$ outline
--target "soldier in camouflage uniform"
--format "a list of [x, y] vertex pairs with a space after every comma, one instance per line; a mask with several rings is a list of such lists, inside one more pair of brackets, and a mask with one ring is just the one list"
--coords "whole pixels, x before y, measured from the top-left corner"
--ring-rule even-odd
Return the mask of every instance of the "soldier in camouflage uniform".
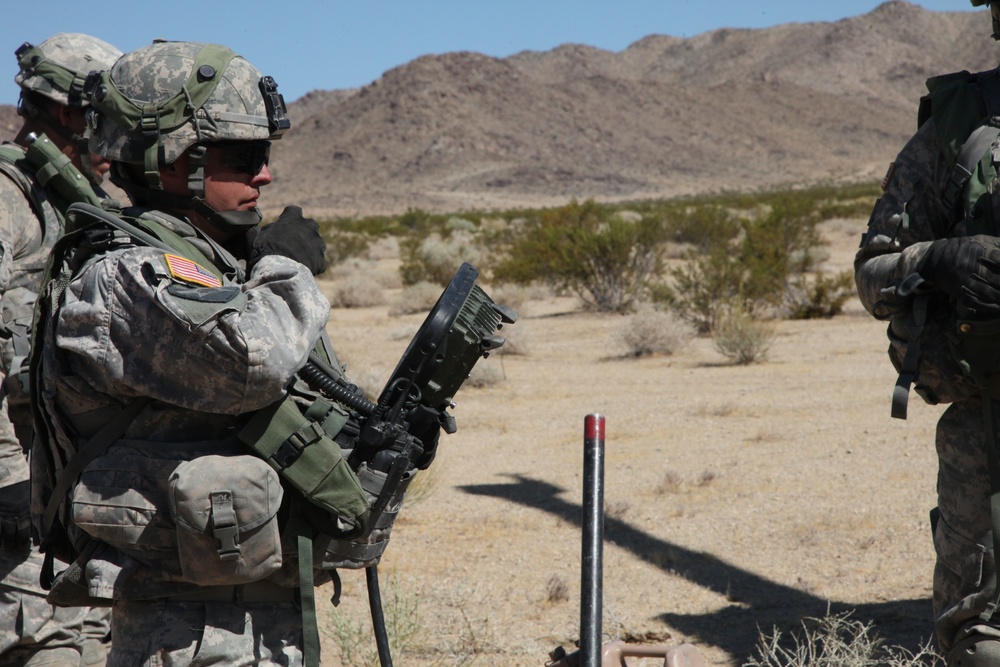
[[[89, 71], [109, 67], [122, 52], [107, 43], [87, 35], [62, 33], [45, 40], [37, 47], [26, 43], [17, 50], [19, 70], [15, 80], [22, 90], [18, 110], [24, 121], [13, 142], [0, 149], [0, 244], [9, 273], [0, 293], [2, 324], [0, 328], [0, 371], [5, 375], [0, 420], [0, 590], [0, 663], [7, 665], [103, 666], [106, 653], [104, 643], [109, 631], [107, 609], [61, 608], [49, 605], [39, 584], [42, 557], [30, 540], [28, 516], [28, 454], [31, 438], [31, 414], [24, 385], [33, 305], [40, 287], [41, 275], [55, 241], [61, 232], [68, 199], [55, 189], [53, 180], [43, 185], [36, 173], [44, 166], [34, 154], [47, 142], [55, 159], [44, 158], [44, 164], [57, 168], [62, 159], [70, 162], [56, 179], [71, 175], [79, 192], [94, 196], [105, 196], [99, 186], [109, 163], [88, 153], [84, 115], [87, 104], [82, 95], [82, 84]], [[28, 160], [29, 143], [40, 142]]]
[[44, 434], [32, 450], [33, 498], [45, 549], [59, 549], [55, 527], [64, 526], [76, 562], [52, 584], [52, 599], [101, 599], [112, 605], [113, 642], [108, 664], [113, 667], [157, 665], [301, 665], [310, 651], [302, 616], [304, 575], [321, 584], [332, 575], [300, 550], [293, 530], [300, 516], [274, 470], [236, 439], [247, 419], [280, 400], [304, 391], [295, 375], [324, 336], [330, 306], [313, 278], [325, 269], [325, 247], [316, 223], [291, 206], [271, 225], [259, 228], [258, 196], [271, 179], [268, 163], [270, 144], [291, 126], [275, 82], [225, 46], [159, 41], [119, 58], [112, 68], [87, 82], [93, 108], [91, 150], [111, 160], [111, 177], [136, 204], [110, 217], [91, 206], [70, 214], [74, 230], [57, 250], [64, 267], [42, 309], [52, 313], [44, 324], [37, 373], [31, 375]]
[[[922, 100], [919, 128], [891, 165], [854, 263], [860, 301], [873, 316], [889, 321], [890, 357], [901, 374], [894, 398], [893, 415], [905, 418], [905, 395], [912, 381], [919, 396], [931, 404], [949, 404], [937, 423], [936, 443], [938, 459], [937, 506], [930, 516], [937, 559], [932, 580], [936, 635], [950, 667], [975, 667], [1000, 664], [1000, 615], [995, 614], [997, 594], [991, 497], [996, 497], [996, 480], [991, 484], [991, 459], [1000, 425], [1000, 394], [990, 376], [996, 370], [984, 367], [968, 345], [974, 332], [993, 327], [1000, 316], [1000, 212], [994, 205], [999, 145], [986, 120], [996, 116], [996, 72], [973, 75], [963, 72], [928, 80], [929, 94]], [[992, 3], [995, 38], [1000, 32], [1000, 7]], [[973, 5], [992, 4], [987, 0], [972, 0]]]

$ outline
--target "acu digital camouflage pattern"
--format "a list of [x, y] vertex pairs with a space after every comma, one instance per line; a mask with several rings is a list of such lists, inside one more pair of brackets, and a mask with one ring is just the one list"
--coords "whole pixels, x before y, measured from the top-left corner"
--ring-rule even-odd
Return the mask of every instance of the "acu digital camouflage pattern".
[[[192, 587], [178, 560], [176, 528], [169, 502], [169, 478], [181, 463], [208, 454], [246, 454], [233, 435], [238, 416], [278, 401], [324, 330], [330, 306], [309, 271], [296, 261], [277, 256], [262, 257], [245, 283], [226, 279], [220, 288], [203, 287], [171, 275], [163, 249], [125, 246], [92, 257], [71, 280], [57, 319], [46, 329], [42, 360], [42, 378], [46, 391], [45, 411], [56, 427], [58, 460], [68, 461], [75, 449], [138, 395], [157, 400], [130, 423], [121, 439], [85, 469], [74, 497], [73, 513], [81, 519], [94, 538], [116, 547], [117, 554], [92, 559], [88, 566], [88, 584], [93, 597], [140, 599], [187, 591]], [[207, 258], [222, 265], [234, 263], [231, 257], [223, 258], [184, 221], [157, 213], [157, 221], [198, 247]], [[290, 586], [298, 583], [291, 571], [278, 573]], [[69, 369], [61, 365], [55, 349], [69, 362]], [[294, 569], [294, 558], [284, 562]]]
[[228, 667], [252, 666], [267, 667], [299, 667], [303, 664], [301, 615], [296, 603], [264, 603], [260, 602], [204, 603], [164, 600], [153, 602], [116, 602], [112, 631], [115, 636], [143, 638], [126, 646], [117, 643], [107, 667], [150, 667], [162, 665], [216, 665]]
[[[30, 175], [21, 171], [11, 162], [0, 159], [0, 311], [8, 333], [0, 337], [0, 378], [4, 387], [0, 409], [0, 502], [18, 503], [12, 496], [18, 483], [26, 483], [29, 476], [26, 456], [31, 434], [31, 416], [26, 393], [18, 390], [14, 381], [6, 377], [16, 356], [26, 355], [34, 302], [40, 289], [41, 275], [53, 245], [62, 228], [62, 214], [39, 188], [34, 200], [42, 203], [40, 211], [33, 208], [27, 193], [38, 187]], [[6, 665], [31, 664], [71, 664], [57, 662], [64, 657], [75, 665], [84, 651], [94, 667], [103, 664], [105, 653], [104, 641], [109, 631], [109, 611], [97, 608], [58, 608], [49, 603], [39, 581], [43, 558], [36, 548], [25, 541], [16, 545], [6, 544], [0, 548], [0, 662]]]
[[75, 94], [71, 101], [69, 93], [75, 79], [79, 87], [90, 71], [107, 69], [123, 54], [117, 48], [95, 37], [78, 33], [60, 33], [47, 39], [35, 48], [24, 54], [19, 63], [19, 70], [14, 82], [24, 90], [35, 92], [64, 105], [86, 106], [86, 100]]
[[[992, 600], [995, 587], [987, 455], [979, 391], [956, 364], [946, 334], [952, 315], [946, 301], [932, 302], [929, 321], [922, 334], [918, 387], [929, 402], [953, 402], [939, 420], [936, 437], [938, 461], [938, 505], [933, 537], [937, 560], [934, 575], [935, 627], [942, 650], [951, 648], [963, 625], [976, 618]], [[856, 278], [859, 296], [866, 309], [883, 320], [893, 314], [901, 317], [909, 305], [890, 288], [915, 271], [932, 240], [971, 232], [956, 219], [962, 212], [946, 211], [940, 200], [952, 165], [941, 156], [933, 120], [928, 120], [901, 151], [887, 177], [884, 194], [876, 204], [855, 260]], [[902, 327], [892, 327], [890, 355], [897, 364], [906, 346]], [[892, 385], [887, 382], [885, 409], [888, 413]], [[995, 402], [994, 415], [1000, 414], [1000, 402]]]
[[[102, 100], [97, 94], [91, 102], [100, 112], [98, 127], [92, 134], [90, 148], [93, 152], [113, 160], [142, 165], [145, 148], [149, 145], [133, 122], [125, 118], [113, 105], [130, 102], [140, 108], [144, 105], [163, 105], [172, 100], [171, 109], [184, 107], [184, 98], [178, 94], [188, 82], [201, 50], [207, 46], [219, 46], [187, 42], [156, 42], [151, 45], [125, 55], [116, 62], [105, 78], [108, 95]], [[212, 80], [216, 85], [207, 101], [192, 113], [186, 112], [179, 123], [162, 127], [160, 139], [163, 150], [160, 164], [170, 164], [194, 143], [230, 140], [267, 140], [271, 135], [266, 107], [259, 91], [260, 72], [240, 56], [236, 55], [221, 72], [215, 71]]]

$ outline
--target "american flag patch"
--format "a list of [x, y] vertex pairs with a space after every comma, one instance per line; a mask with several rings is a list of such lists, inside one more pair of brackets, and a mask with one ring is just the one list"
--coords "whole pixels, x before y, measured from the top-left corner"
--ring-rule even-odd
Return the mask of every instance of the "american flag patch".
[[183, 281], [209, 287], [221, 287], [222, 284], [219, 278], [200, 265], [188, 259], [172, 254], [165, 254], [164, 256], [171, 276]]

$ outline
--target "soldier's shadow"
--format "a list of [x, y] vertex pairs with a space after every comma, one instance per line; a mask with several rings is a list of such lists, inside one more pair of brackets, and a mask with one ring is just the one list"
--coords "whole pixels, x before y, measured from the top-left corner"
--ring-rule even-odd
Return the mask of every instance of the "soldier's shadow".
[[[929, 598], [862, 604], [825, 600], [803, 591], [768, 579], [707, 553], [694, 551], [638, 530], [621, 520], [606, 517], [604, 525], [604, 541], [627, 550], [640, 559], [726, 597], [732, 604], [715, 612], [703, 614], [680, 614], [667, 610], [656, 617], [699, 644], [709, 644], [723, 650], [740, 661], [754, 654], [760, 632], [770, 633], [775, 627], [785, 635], [799, 629], [803, 618], [822, 618], [828, 614], [851, 611], [851, 620], [872, 623], [889, 646], [900, 646], [915, 652], [924, 645], [931, 632], [932, 604]], [[558, 497], [564, 490], [551, 484], [520, 475], [511, 475], [514, 483], [460, 486], [467, 493], [501, 498], [550, 513], [570, 523], [582, 525], [582, 508]], [[651, 596], [650, 605], [669, 604], [669, 600], [659, 601]]]

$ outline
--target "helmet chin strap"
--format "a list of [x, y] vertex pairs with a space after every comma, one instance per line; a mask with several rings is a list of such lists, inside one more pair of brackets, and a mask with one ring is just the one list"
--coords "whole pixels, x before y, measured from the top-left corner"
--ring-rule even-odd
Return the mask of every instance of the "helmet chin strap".
[[[120, 162], [113, 162], [109, 179], [116, 185], [125, 190], [137, 204], [186, 212], [194, 212], [226, 236], [233, 236], [244, 233], [261, 222], [262, 214], [257, 207], [242, 211], [217, 211], [204, 200], [203, 174], [199, 193], [191, 196], [181, 196], [154, 189], [143, 183], [141, 184], [130, 178]], [[198, 169], [192, 165], [192, 170]]]

